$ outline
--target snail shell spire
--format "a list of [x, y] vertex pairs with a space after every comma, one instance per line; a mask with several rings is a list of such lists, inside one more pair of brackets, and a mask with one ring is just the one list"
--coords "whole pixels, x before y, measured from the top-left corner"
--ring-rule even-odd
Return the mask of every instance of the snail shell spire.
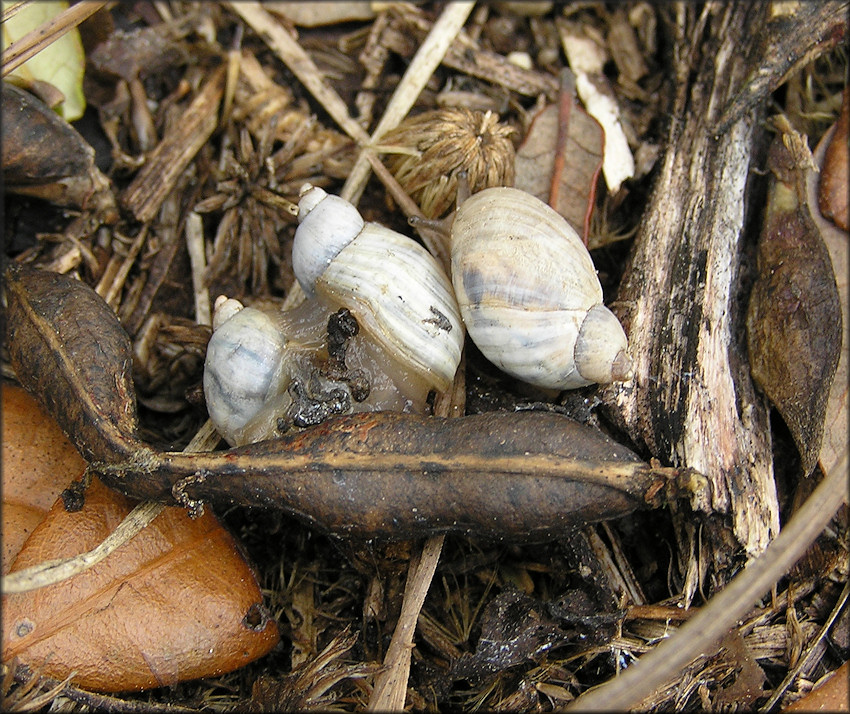
[[340, 252], [347, 245], [359, 234], [365, 223], [359, 212], [352, 204], [337, 196], [328, 194], [321, 188], [306, 184], [302, 188], [299, 203], [298, 220], [299, 224], [295, 235], [292, 258], [293, 270], [298, 281], [307, 296], [314, 298], [316, 283], [327, 267]]

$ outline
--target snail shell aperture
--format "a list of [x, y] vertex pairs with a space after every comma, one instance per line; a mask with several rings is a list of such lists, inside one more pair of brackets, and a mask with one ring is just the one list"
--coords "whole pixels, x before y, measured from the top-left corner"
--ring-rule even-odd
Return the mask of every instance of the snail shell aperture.
[[582, 241], [562, 216], [534, 196], [512, 188], [490, 188], [473, 195], [460, 206], [452, 227], [452, 278], [463, 320], [474, 343], [488, 359], [510, 375], [540, 387], [560, 390], [629, 379], [632, 371], [625, 332], [616, 317], [602, 303], [602, 291], [592, 260]]

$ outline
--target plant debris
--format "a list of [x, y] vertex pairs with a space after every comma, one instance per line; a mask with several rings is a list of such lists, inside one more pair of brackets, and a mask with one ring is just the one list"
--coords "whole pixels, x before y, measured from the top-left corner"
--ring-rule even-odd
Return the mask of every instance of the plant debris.
[[778, 133], [768, 154], [768, 167], [774, 174], [769, 192], [765, 228], [759, 243], [758, 276], [751, 294], [747, 324], [750, 361], [754, 379], [785, 419], [801, 454], [803, 474], [809, 475], [816, 465], [820, 452], [827, 399], [838, 362], [841, 345], [841, 307], [832, 264], [826, 247], [806, 204], [806, 172], [813, 169], [811, 154], [800, 136], [786, 122], [778, 122]]
[[2, 158], [4, 184], [7, 191], [38, 197], [60, 205], [88, 210], [98, 222], [113, 223], [118, 219], [117, 207], [109, 181], [95, 165], [93, 149], [77, 131], [31, 94], [5, 81], [2, 90], [2, 123], [3, 127]]
[[470, 189], [473, 193], [488, 187], [509, 186], [514, 182], [514, 146], [510, 138], [515, 132], [514, 128], [499, 123], [498, 116], [490, 112], [476, 112], [463, 108], [446, 108], [423, 113], [405, 120], [381, 138], [383, 149], [394, 154], [388, 166], [402, 187], [419, 205], [424, 215], [431, 219], [443, 217], [454, 206], [457, 193], [458, 171], [466, 171]]
[[[561, 99], [561, 105], [548, 105], [535, 116], [524, 142], [518, 149], [516, 186], [553, 206], [583, 238], [587, 245], [590, 237], [590, 217], [595, 206], [596, 188], [603, 152], [603, 132], [598, 123], [586, 114], [576, 102], [574, 94], [569, 94]], [[570, 157], [569, 162], [563, 161], [559, 172], [557, 156]], [[593, 249], [602, 246], [602, 240], [595, 240], [587, 247]]]
[[[767, 420], [764, 395], [748, 396], [749, 370], [742, 318], [756, 274], [756, 245], [764, 231], [766, 115], [782, 112], [810, 149], [822, 141], [846, 101], [846, 0], [789, 6], [769, 2], [656, 6], [651, 3], [336, 3], [316, 19], [289, 15], [296, 4], [143, 2], [129, 4], [77, 3], [59, 17], [59, 33], [78, 24], [86, 57], [85, 98], [90, 109], [68, 132], [42, 103], [34, 105], [49, 138], [35, 143], [26, 126], [11, 135], [4, 81], [4, 184], [29, 182], [11, 172], [31, 150], [48, 163], [39, 198], [6, 192], [6, 260], [22, 267], [5, 281], [3, 378], [58, 397], [48, 405], [88, 460], [136, 469], [133, 457], [175, 458], [186, 472], [136, 481], [139, 496], [207, 500], [255, 566], [265, 606], [281, 631], [281, 644], [240, 670], [139, 693], [105, 696], [5, 661], [0, 708], [133, 711], [260, 711], [272, 709], [560, 710], [633, 675], [648, 683], [653, 655], [697, 641], [687, 626], [704, 612], [719, 623], [711, 603], [752, 570], [749, 557], [777, 533], [727, 509], [730, 491], [791, 529], [819, 486], [846, 468], [846, 313], [841, 354], [827, 400], [821, 449], [809, 442], [811, 477], [803, 480], [795, 440], [781, 419]], [[517, 383], [487, 363], [470, 343], [451, 391], [433, 398], [434, 417], [381, 416], [382, 439], [349, 458], [388, 464], [383, 449], [409, 451], [419, 477], [361, 493], [360, 505], [383, 513], [379, 531], [411, 539], [376, 537], [373, 523], [328, 503], [321, 512], [324, 529], [305, 526], [305, 513], [266, 508], [266, 496], [323, 482], [308, 473], [204, 478], [191, 464], [221, 467], [229, 450], [194, 456], [177, 452], [209, 430], [201, 385], [211, 303], [221, 294], [285, 310], [303, 300], [289, 265], [296, 220], [287, 210], [305, 181], [354, 201], [365, 218], [411, 235], [408, 217], [444, 216], [454, 201], [455, 156], [477, 155], [487, 182], [507, 182], [523, 143], [554, 159], [542, 192], [571, 203], [591, 249], [606, 298], [641, 351], [635, 379], [615, 394], [593, 387], [558, 396]], [[846, 606], [848, 511], [845, 505], [814, 541], [803, 560], [750, 599], [724, 639], [703, 649], [650, 693], [622, 708], [716, 710], [739, 706], [779, 710], [808, 693], [847, 659]], [[609, 494], [590, 505], [605, 521], [581, 515], [556, 539], [515, 540], [516, 532], [574, 517], [583, 504], [557, 490], [541, 469], [556, 450], [529, 425], [544, 424], [558, 444], [568, 421], [560, 411], [581, 418], [580, 437], [629, 456], [627, 461], [667, 475], [672, 465], [692, 466], [689, 499], [636, 484], [642, 507], [612, 508]], [[725, 481], [708, 458], [732, 452], [716, 433], [703, 463], [691, 442], [674, 444], [663, 434], [636, 431], [619, 418], [631, 403], [639, 416], [691, 435], [717, 415], [737, 415], [746, 425], [747, 447]], [[595, 102], [608, 123], [591, 156], [572, 151], [573, 139], [535, 139], [542, 111], [563, 124], [568, 71], [576, 78], [569, 127]], [[422, 497], [421, 460], [435, 458], [431, 438], [464, 447], [481, 472], [465, 480], [458, 455], [441, 500]], [[504, 452], [518, 423], [515, 463], [537, 473], [511, 476], [528, 497], [521, 506], [493, 485], [505, 475], [480, 451]], [[828, 221], [832, 234], [820, 225], [845, 311], [847, 233]], [[696, 312], [683, 311], [684, 290], [720, 287], [728, 292]], [[704, 351], [690, 338], [705, 327], [716, 340], [715, 317], [733, 321], [728, 340]], [[303, 444], [318, 453], [344, 437], [321, 424]], [[457, 532], [434, 534], [435, 510], [464, 516]], [[642, 325], [634, 308], [656, 294], [660, 323]], [[705, 368], [729, 357], [729, 379], [707, 389]], [[735, 491], [753, 459], [770, 478]], [[444, 247], [420, 221], [421, 240], [445, 263]], [[816, 224], [817, 184], [810, 173], [805, 203]], [[420, 193], [402, 178], [425, 171], [433, 182]], [[495, 527], [480, 499], [501, 500], [501, 521]], [[406, 155], [386, 153], [389, 144], [421, 157], [398, 170]], [[343, 501], [344, 491], [328, 476], [321, 487]], [[357, 431], [372, 415], [335, 422]], [[57, 272], [68, 276], [61, 296], [51, 295]], [[726, 253], [699, 252], [702, 237]], [[58, 207], [45, 203], [64, 193], [73, 197]], [[840, 222], [840, 205], [822, 209]], [[371, 537], [339, 536], [357, 528]], [[114, 470], [113, 485], [130, 483]]]

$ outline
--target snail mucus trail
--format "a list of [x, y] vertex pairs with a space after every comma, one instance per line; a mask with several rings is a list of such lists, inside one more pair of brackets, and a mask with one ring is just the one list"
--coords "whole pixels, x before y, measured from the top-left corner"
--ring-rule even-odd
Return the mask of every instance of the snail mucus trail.
[[[208, 347], [204, 383], [210, 417], [230, 444], [244, 444], [274, 436], [291, 422], [301, 426], [316, 423], [337, 412], [381, 410], [423, 413], [429, 390], [447, 390], [459, 363], [465, 327], [485, 357], [512, 376], [539, 387], [562, 390], [632, 378], [627, 338], [617, 318], [602, 303], [602, 290], [587, 248], [562, 216], [534, 196], [512, 188], [488, 188], [474, 195], [460, 205], [451, 229], [452, 284], [434, 258], [416, 242], [378, 224], [364, 221], [353, 204], [307, 184], [302, 189], [293, 252], [293, 270], [308, 299], [297, 309], [272, 315], [224, 298], [217, 301], [213, 336]], [[349, 310], [364, 334], [357, 336], [351, 329], [334, 345], [326, 339], [327, 315], [338, 309]], [[340, 313], [331, 320], [330, 335], [338, 334], [349, 313]]]

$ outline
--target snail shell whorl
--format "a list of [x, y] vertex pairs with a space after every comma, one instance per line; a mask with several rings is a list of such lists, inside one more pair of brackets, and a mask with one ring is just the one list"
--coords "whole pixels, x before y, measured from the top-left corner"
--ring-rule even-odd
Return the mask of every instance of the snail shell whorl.
[[212, 326], [213, 330], [216, 330], [234, 315], [245, 307], [240, 301], [233, 298], [228, 298], [224, 295], [220, 295], [215, 299]]
[[558, 213], [531, 195], [512, 188], [490, 188], [473, 195], [460, 208], [452, 228], [452, 278], [461, 313], [470, 336], [485, 356], [502, 370], [522, 380], [545, 388], [568, 389], [624, 378], [630, 368], [626, 336], [616, 317], [602, 305], [602, 291], [591, 258], [578, 235]]
[[409, 369], [419, 374], [432, 386], [441, 391], [448, 389], [460, 361], [464, 332], [459, 311], [449, 280], [437, 262], [426, 250], [409, 238], [378, 224], [367, 222], [355, 242], [344, 248], [317, 282], [317, 292], [328, 304], [344, 306], [350, 309], [365, 332], [382, 345], [388, 354], [397, 355]]
[[292, 258], [293, 270], [300, 285], [308, 297], [315, 297], [315, 283], [328, 266], [345, 246], [349, 244], [362, 230], [364, 222], [357, 209], [352, 204], [337, 196], [327, 194], [323, 189], [306, 184], [302, 188], [299, 203], [298, 220], [299, 224], [295, 235]]
[[318, 297], [331, 311], [343, 307], [350, 309], [364, 332], [381, 345], [385, 352], [432, 387], [442, 391], [449, 388], [460, 360], [464, 331], [450, 282], [437, 261], [420, 245], [411, 239], [376, 223], [365, 223], [356, 208], [348, 202], [314, 187], [305, 186], [299, 205], [299, 222], [293, 245], [293, 271], [306, 294]]
[[248, 307], [235, 312], [214, 331], [207, 348], [203, 381], [206, 401], [210, 417], [218, 430], [229, 442], [234, 443], [234, 434], [256, 416], [272, 393], [279, 391], [281, 381], [287, 379], [282, 364], [283, 349], [286, 341], [278, 326], [270, 316], [259, 310]]

